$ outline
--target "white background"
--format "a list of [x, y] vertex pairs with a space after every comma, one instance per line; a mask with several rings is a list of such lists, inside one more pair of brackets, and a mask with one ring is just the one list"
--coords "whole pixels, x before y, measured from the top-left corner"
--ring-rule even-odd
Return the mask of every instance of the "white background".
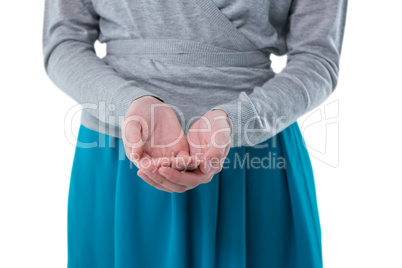
[[[402, 267], [402, 230], [401, 119], [401, 40], [400, 4], [388, 1], [350, 1], [342, 53], [339, 81], [336, 91], [317, 109], [307, 114], [298, 120], [313, 162], [322, 231], [324, 266], [328, 268], [351, 267]], [[64, 116], [76, 103], [52, 84], [44, 72], [41, 47], [43, 12], [43, 1], [1, 1], [0, 6], [1, 59], [0, 100], [1, 117], [0, 220], [0, 267], [65, 267], [67, 256], [66, 226], [69, 179], [74, 153], [74, 145], [69, 142], [64, 133]], [[275, 68], [281, 69], [285, 58], [275, 59]], [[74, 120], [74, 132], [78, 132], [79, 120]], [[334, 117], [327, 120], [325, 115]], [[321, 114], [323, 119], [317, 122]]]

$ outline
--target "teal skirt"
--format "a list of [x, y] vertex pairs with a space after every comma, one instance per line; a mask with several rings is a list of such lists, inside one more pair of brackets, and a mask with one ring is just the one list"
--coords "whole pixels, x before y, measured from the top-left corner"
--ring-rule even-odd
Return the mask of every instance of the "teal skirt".
[[81, 125], [76, 146], [71, 176], [68, 201], [68, 268], [75, 268], [247, 268], [280, 267], [309, 268], [322, 267], [321, 234], [312, 166], [297, 121], [271, 138], [253, 147], [232, 147], [221, 171], [209, 182], [182, 193], [169, 193], [156, 189], [137, 176], [137, 169], [125, 155], [122, 139], [99, 133]]

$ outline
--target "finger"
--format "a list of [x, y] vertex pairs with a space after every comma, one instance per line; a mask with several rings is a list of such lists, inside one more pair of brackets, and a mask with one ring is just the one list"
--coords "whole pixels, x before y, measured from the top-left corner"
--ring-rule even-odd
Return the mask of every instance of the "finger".
[[181, 171], [187, 169], [188, 166], [191, 161], [191, 159], [189, 153], [189, 152], [182, 150], [176, 156], [171, 158], [172, 162], [172, 163], [171, 167]]
[[[155, 168], [154, 171], [158, 168], [163, 166], [167, 167], [171, 167], [176, 169], [181, 170], [185, 169], [186, 164], [184, 164], [190, 161], [186, 159], [183, 159], [183, 157], [174, 157], [176, 156], [170, 157], [164, 156], [162, 157], [153, 157], [151, 158]], [[189, 158], [191, 157], [186, 157]]]
[[197, 169], [199, 166], [201, 161], [197, 156], [193, 155], [194, 156], [190, 156], [189, 165], [188, 163], [187, 170], [189, 170], [189, 171]]
[[123, 141], [125, 148], [126, 155], [132, 162], [135, 158], [136, 159], [140, 158], [141, 155], [143, 150], [143, 144], [142, 139], [141, 128], [140, 124], [136, 122], [131, 122], [133, 123], [127, 124], [123, 127], [122, 128], [122, 135]]
[[224, 158], [224, 156], [225, 150], [221, 148], [218, 148], [211, 146], [204, 154], [202, 158], [202, 162], [200, 166], [200, 170], [204, 173], [208, 173], [212, 171], [213, 169], [216, 173], [220, 168], [221, 162]]
[[162, 157], [154, 158], [154, 159], [156, 163], [156, 168], [158, 168], [162, 166], [174, 168], [174, 169], [182, 171], [189, 170], [197, 168], [197, 165], [192, 157], [187, 154], [181, 154], [183, 155], [179, 155], [170, 157]]
[[161, 156], [163, 157], [150, 157], [155, 168], [155, 170], [160, 167], [164, 166], [166, 167], [170, 167], [174, 168], [178, 170], [183, 170], [187, 164], [190, 160], [190, 156], [183, 156], [185, 157], [177, 156], [170, 157], [166, 156]]
[[137, 161], [139, 168], [150, 173], [151, 173], [155, 172], [158, 168], [163, 167], [171, 167], [175, 165], [174, 162], [175, 162], [179, 161], [174, 157], [166, 157], [168, 156], [161, 157], [157, 157], [155, 158], [144, 152], [140, 160], [137, 160]]
[[158, 172], [168, 180], [173, 183], [179, 184], [187, 187], [191, 189], [202, 183], [206, 183], [209, 182], [210, 178], [213, 174], [206, 174], [202, 173], [199, 169], [197, 169], [193, 171], [184, 172], [184, 173], [169, 167], [162, 167], [158, 169]]
[[134, 158], [139, 158], [143, 151], [143, 146], [147, 140], [148, 134], [148, 126], [146, 121], [141, 117], [136, 115], [132, 115], [125, 118], [121, 125], [121, 133], [127, 156], [130, 160]]
[[132, 162], [134, 163], [136, 161], [140, 159], [142, 154], [143, 150], [142, 148], [136, 148], [130, 147], [126, 145], [124, 145], [125, 154], [128, 159]]
[[168, 189], [173, 192], [177, 192], [181, 193], [187, 190], [188, 188], [189, 187], [172, 182], [168, 180], [164, 177], [157, 171], [148, 173], [150, 172], [148, 172], [143, 170], [140, 171], [145, 174], [153, 183], [152, 185], [155, 185], [156, 187], [160, 187]]
[[170, 190], [173, 192], [183, 192], [187, 190], [187, 188], [182, 185], [176, 184], [169, 181], [160, 174], [157, 170], [158, 170], [158, 166], [160, 166], [160, 162], [158, 160], [162, 159], [166, 160], [163, 165], [164, 167], [167, 160], [171, 163], [171, 159], [168, 157], [163, 157], [156, 159], [155, 159], [150, 156], [144, 153], [144, 157], [142, 158], [142, 162], [140, 165], [141, 169], [140, 167], [141, 172], [145, 174], [148, 178], [148, 179], [152, 181], [154, 186], [165, 188]]
[[172, 158], [170, 157], [162, 156], [164, 157], [160, 157], [152, 158], [152, 163], [153, 163], [155, 168], [154, 171], [158, 168], [162, 166], [171, 166], [172, 164]]
[[155, 166], [158, 168], [163, 166], [166, 167], [170, 167], [183, 172], [189, 170], [193, 170], [198, 168], [200, 160], [195, 158], [194, 156], [178, 156], [174, 157], [163, 157], [159, 158], [164, 160], [162, 161], [158, 159], [156, 159], [157, 161], [162, 163]]
[[138, 159], [134, 159], [133, 162], [137, 167], [139, 169], [144, 169], [149, 170], [154, 172], [157, 169], [155, 159], [154, 159], [148, 154], [144, 152], [143, 152], [140, 158]]
[[173, 191], [169, 189], [157, 184], [152, 180], [144, 173], [140, 170], [138, 170], [137, 175], [146, 182], [150, 185], [160, 190], [165, 191], [170, 193], [174, 192]]

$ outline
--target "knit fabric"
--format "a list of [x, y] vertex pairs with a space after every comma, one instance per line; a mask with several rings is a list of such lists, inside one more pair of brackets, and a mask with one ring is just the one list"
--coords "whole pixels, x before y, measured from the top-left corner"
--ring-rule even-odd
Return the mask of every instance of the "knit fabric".
[[[232, 126], [231, 147], [255, 145], [273, 136], [322, 103], [336, 88], [339, 72], [339, 65], [347, 8], [347, 0], [328, 0], [319, 2], [312, 0], [263, 0], [259, 1], [225, 0], [159, 1], [139, 0], [135, 1], [125, 0], [114, 1], [100, 0], [46, 0], [43, 35], [44, 66], [49, 77], [61, 90], [83, 106], [81, 123], [93, 130], [116, 137], [121, 137], [120, 125], [132, 101], [144, 95], [157, 97], [174, 108], [186, 134], [191, 126], [200, 116], [213, 109], [221, 109], [227, 112]], [[271, 70], [270, 54], [287, 55], [287, 65], [279, 74]], [[108, 53], [103, 59], [97, 56], [94, 49], [95, 40], [108, 44]]]

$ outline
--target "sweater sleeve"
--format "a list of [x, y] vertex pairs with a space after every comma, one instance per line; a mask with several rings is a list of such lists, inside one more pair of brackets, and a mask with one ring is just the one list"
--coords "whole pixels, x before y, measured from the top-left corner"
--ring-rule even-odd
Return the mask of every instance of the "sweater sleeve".
[[347, 0], [327, 0], [323, 1], [307, 0], [293, 0], [288, 19], [288, 28], [286, 38], [287, 63], [284, 69], [262, 85], [254, 88], [251, 93], [241, 92], [237, 99], [214, 107], [210, 110], [219, 109], [223, 110], [228, 114], [232, 128], [231, 138], [233, 147], [240, 146], [251, 146], [259, 143], [273, 136], [292, 124], [301, 116], [322, 104], [335, 89], [338, 80], [339, 66], [347, 9]]
[[[88, 109], [88, 112], [100, 120], [113, 116], [117, 118], [124, 116], [132, 101], [142, 96], [147, 95], [153, 96], [163, 101], [161, 97], [139, 87], [136, 81], [125, 79], [116, 72], [114, 68], [98, 57], [93, 46], [99, 35], [99, 17], [95, 11], [90, 0], [46, 0], [45, 3], [42, 44], [45, 70], [48, 76], [54, 84], [69, 96], [80, 104], [95, 104], [97, 108], [101, 103], [107, 107], [113, 107], [113, 109], [107, 109], [100, 119], [98, 109]], [[114, 120], [113, 125], [120, 126], [121, 120]]]

